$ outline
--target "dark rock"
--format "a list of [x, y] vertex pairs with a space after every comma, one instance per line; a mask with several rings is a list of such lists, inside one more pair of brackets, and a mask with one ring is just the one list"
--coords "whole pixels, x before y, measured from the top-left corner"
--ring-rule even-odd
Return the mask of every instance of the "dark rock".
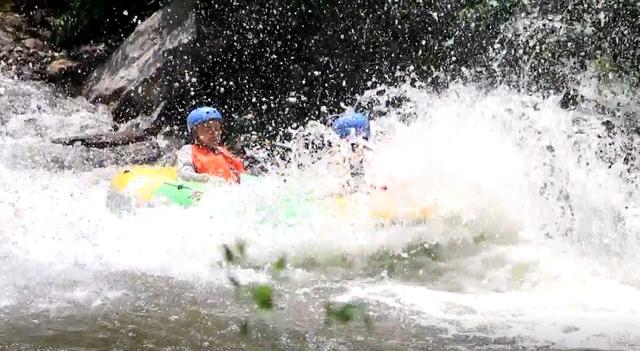
[[93, 148], [97, 148], [116, 147], [124, 145], [129, 145], [145, 141], [151, 135], [156, 135], [161, 131], [157, 128], [160, 124], [154, 123], [163, 107], [165, 103], [161, 103], [159, 107], [148, 117], [142, 116], [126, 124], [121, 131], [99, 134], [74, 136], [54, 139], [52, 142], [66, 145], [80, 145]]
[[[402, 81], [415, 63], [420, 61], [424, 67], [441, 67], [445, 62], [433, 54], [440, 41], [446, 37], [444, 29], [448, 22], [433, 18], [432, 13], [437, 11], [445, 19], [455, 13], [457, 7], [444, 4], [419, 4], [415, 2], [385, 2], [351, 1], [346, 2], [294, 0], [286, 3], [225, 0], [215, 2], [201, 1], [196, 12], [197, 35], [191, 56], [198, 84], [190, 108], [200, 104], [218, 105], [226, 115], [232, 117], [251, 114], [256, 117], [247, 123], [231, 117], [229, 126], [230, 137], [255, 132], [262, 138], [273, 139], [285, 136], [287, 129], [301, 126], [311, 119], [322, 120], [334, 113], [342, 111], [342, 105], [354, 105], [358, 94], [379, 85], [392, 84]], [[185, 112], [173, 116], [172, 124], [184, 128]]]
[[53, 28], [55, 26], [56, 22], [55, 18], [50, 16], [48, 16], [44, 18], [44, 22], [49, 28]]
[[45, 47], [44, 43], [39, 39], [33, 38], [28, 38], [23, 41], [23, 45], [27, 48], [34, 51], [42, 51], [46, 48]]
[[[163, 101], [167, 106], [160, 114], [154, 130], [170, 127], [185, 132], [184, 117], [190, 108], [205, 104], [217, 105], [229, 119], [227, 138], [254, 131], [262, 137], [275, 137], [288, 128], [305, 123], [308, 119], [326, 116], [341, 109], [341, 104], [353, 104], [355, 95], [373, 86], [398, 81], [398, 74], [412, 65], [419, 55], [429, 57], [429, 47], [421, 43], [432, 45], [433, 35], [441, 32], [441, 24], [430, 14], [435, 10], [455, 12], [454, 8], [430, 8], [414, 4], [390, 5], [385, 2], [372, 6], [367, 2], [339, 3], [335, 6], [326, 1], [318, 1], [311, 10], [307, 2], [299, 0], [284, 5], [278, 2], [256, 3], [249, 1], [198, 1], [194, 12], [188, 2], [176, 0], [142, 23], [105, 64], [98, 68], [87, 83], [84, 94], [90, 101], [110, 104], [116, 125], [125, 122], [141, 114], [149, 114]], [[256, 116], [250, 121], [232, 118], [241, 115]], [[438, 63], [423, 59], [425, 65]]]
[[[25, 25], [29, 21], [38, 20], [38, 15], [31, 14], [26, 21], [24, 17], [10, 13], [2, 13], [0, 16], [0, 28], [6, 29], [0, 31], [0, 45], [3, 51], [0, 56], [9, 64], [8, 71], [11, 74], [21, 79], [42, 79], [48, 62], [48, 45], [41, 40], [40, 29]], [[8, 28], [12, 33], [5, 32]]]
[[49, 40], [51, 39], [53, 35], [52, 31], [48, 30], [41, 30], [39, 33], [40, 36], [44, 39]]
[[13, 13], [0, 13], [0, 21], [3, 26], [5, 30], [9, 30], [12, 32], [22, 31], [24, 28], [24, 21], [23, 17], [17, 14]]
[[110, 104], [115, 122], [122, 123], [139, 115], [152, 113], [161, 102], [168, 100], [176, 101], [184, 97], [191, 83], [191, 77], [195, 77], [195, 72], [188, 71], [192, 66], [190, 59], [191, 44], [195, 34], [195, 16], [191, 14], [191, 5], [188, 1], [176, 0], [167, 7], [157, 12], [139, 25], [135, 31], [112, 56], [108, 62], [98, 67], [87, 82], [84, 94], [90, 101]]
[[33, 24], [38, 25], [42, 24], [42, 23], [44, 19], [45, 15], [43, 11], [37, 10], [38, 11], [33, 11], [31, 14], [31, 20]]
[[87, 67], [92, 67], [108, 58], [107, 50], [104, 44], [90, 44], [82, 46], [69, 54], [69, 58], [73, 60], [80, 61]]
[[[50, 63], [43, 74], [48, 81], [54, 83], [65, 93], [70, 96], [77, 96], [81, 94], [83, 84], [90, 73], [90, 69], [84, 62], [80, 62], [64, 58], [60, 58]], [[49, 57], [43, 58], [43, 62], [48, 61]]]
[[80, 145], [95, 148], [101, 148], [128, 145], [144, 141], [148, 136], [144, 133], [133, 130], [125, 130], [127, 131], [109, 133], [97, 135], [76, 136], [72, 137], [54, 139], [53, 142], [55, 143], [67, 145]]
[[3, 47], [3, 51], [8, 45], [13, 45], [15, 38], [16, 27], [20, 26], [22, 22], [20, 17], [16, 16], [6, 13], [0, 13], [0, 47]]
[[[7, 68], [7, 72], [15, 77], [22, 79], [40, 80], [44, 79], [56, 83], [61, 90], [69, 95], [79, 95], [82, 91], [84, 81], [96, 64], [100, 62], [106, 58], [106, 50], [104, 45], [86, 45], [73, 52], [75, 56], [68, 60], [66, 52], [58, 52], [48, 41], [53, 35], [49, 21], [54, 21], [54, 18], [47, 18], [41, 10], [36, 9], [28, 12], [27, 20], [20, 16], [7, 13], [0, 13], [0, 56], [3, 61], [2, 65]], [[16, 30], [10, 34], [6, 29]], [[28, 21], [32, 25], [25, 25]]]
[[572, 110], [577, 108], [584, 99], [585, 98], [574, 89], [572, 89], [564, 92], [564, 93], [560, 101], [560, 106], [564, 109]]
[[[548, 1], [527, 4], [523, 2], [439, 1], [364, 1], [292, 0], [287, 2], [238, 0], [197, 1], [192, 11], [190, 2], [174, 0], [171, 4], [142, 23], [107, 62], [97, 70], [85, 87], [84, 94], [92, 101], [111, 105], [115, 124], [121, 124], [139, 115], [149, 114], [163, 102], [167, 102], [151, 130], [176, 130], [186, 136], [184, 118], [190, 108], [205, 104], [218, 106], [228, 118], [226, 139], [253, 132], [262, 139], [286, 136], [286, 130], [303, 125], [311, 119], [324, 120], [343, 109], [342, 105], [355, 105], [358, 95], [368, 89], [410, 81], [426, 82], [437, 89], [444, 89], [451, 80], [479, 80], [488, 86], [502, 84], [554, 94], [562, 90], [568, 90], [561, 105], [569, 110], [581, 104], [581, 97], [570, 90], [571, 85], [567, 75], [576, 77], [580, 69], [568, 70], [562, 62], [571, 62], [583, 46], [574, 45], [564, 50], [565, 43], [580, 42], [585, 33], [579, 30], [566, 40], [546, 40], [567, 34], [552, 26], [534, 34], [537, 41], [523, 40], [529, 33], [526, 27], [523, 33], [506, 31], [504, 25], [531, 13], [532, 8], [557, 7]], [[624, 16], [628, 23], [618, 29], [629, 29], [638, 10], [626, 4], [621, 7], [611, 6], [610, 13], [630, 12]], [[582, 43], [610, 52], [604, 30], [602, 34]], [[573, 28], [583, 28], [579, 21], [596, 5], [585, 5], [581, 12], [569, 11], [568, 15], [578, 19]], [[632, 52], [640, 36], [627, 36], [623, 46]], [[562, 46], [549, 52], [540, 52], [529, 47], [534, 41], [537, 47]], [[632, 54], [624, 60], [637, 65], [637, 54]], [[460, 73], [463, 67], [472, 67], [474, 72]], [[390, 101], [390, 105], [403, 104], [402, 100]], [[614, 58], [626, 57], [616, 50]], [[237, 117], [252, 114], [251, 120]], [[568, 16], [563, 23], [574, 23]], [[549, 13], [559, 13], [560, 6]], [[531, 69], [526, 62], [536, 63]], [[587, 59], [580, 59], [586, 68]]]
[[77, 75], [80, 68], [81, 68], [81, 64], [78, 62], [66, 59], [59, 59], [52, 62], [47, 68], [46, 72], [47, 78], [51, 81], [56, 81], [73, 75]]
[[1, 29], [0, 30], [0, 47], [4, 48], [1, 50], [5, 51], [6, 50], [5, 48], [9, 46], [13, 43], [13, 36], [9, 33]]

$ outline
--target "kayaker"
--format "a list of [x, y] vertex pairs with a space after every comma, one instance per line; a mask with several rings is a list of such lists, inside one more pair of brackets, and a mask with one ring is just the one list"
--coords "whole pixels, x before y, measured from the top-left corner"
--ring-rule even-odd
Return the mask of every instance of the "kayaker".
[[361, 190], [372, 191], [385, 191], [388, 189], [386, 185], [378, 185], [370, 184], [363, 188], [365, 172], [365, 150], [372, 150], [369, 140], [371, 136], [370, 121], [369, 114], [365, 112], [357, 112], [352, 110], [344, 113], [336, 118], [332, 124], [333, 131], [345, 142], [349, 144], [351, 151], [349, 154], [348, 161], [350, 169], [351, 177], [346, 183], [345, 187], [348, 192], [352, 192]]
[[352, 111], [348, 111], [336, 118], [332, 124], [332, 128], [339, 137], [350, 145], [351, 151], [349, 159], [349, 164], [352, 177], [362, 178], [364, 175], [364, 151], [368, 146], [368, 141], [371, 135], [368, 114]]
[[368, 142], [371, 135], [369, 119], [368, 114], [351, 110], [337, 116], [331, 125], [332, 129], [340, 139], [342, 143], [333, 146], [332, 157], [336, 162], [336, 167], [340, 164], [339, 168], [348, 167], [348, 172], [339, 192], [348, 193], [359, 191], [362, 187], [364, 183], [364, 176], [365, 150], [370, 149]]
[[182, 179], [190, 181], [206, 182], [212, 179], [221, 179], [231, 182], [239, 183], [241, 174], [246, 172], [242, 160], [231, 154], [221, 143], [223, 122], [222, 115], [218, 109], [210, 107], [201, 107], [193, 110], [187, 117], [187, 126], [192, 136], [192, 144], [183, 146], [177, 153], [177, 162], [178, 174]]

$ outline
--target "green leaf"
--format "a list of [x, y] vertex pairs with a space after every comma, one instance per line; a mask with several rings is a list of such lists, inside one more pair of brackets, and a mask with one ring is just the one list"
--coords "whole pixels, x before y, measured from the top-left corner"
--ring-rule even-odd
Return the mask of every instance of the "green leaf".
[[357, 304], [351, 303], [347, 303], [339, 307], [334, 306], [330, 301], [325, 304], [325, 324], [329, 324], [334, 321], [340, 324], [347, 324], [358, 320], [362, 321], [367, 329], [371, 329], [372, 325], [371, 319], [368, 313], [368, 308], [366, 304], [362, 303]]
[[236, 251], [240, 258], [244, 259], [246, 256], [246, 243], [240, 240], [236, 242]]
[[343, 305], [340, 309], [336, 310], [334, 315], [336, 320], [341, 323], [348, 323], [354, 320], [356, 316], [357, 311], [357, 307], [350, 303], [346, 303], [348, 304]]
[[0, 0], [0, 12], [10, 11], [13, 5], [13, 1], [11, 0]]
[[264, 310], [269, 310], [273, 309], [273, 289], [270, 285], [264, 284], [260, 284], [255, 286], [251, 290], [251, 294], [255, 303], [259, 309]]
[[282, 271], [286, 268], [287, 261], [286, 256], [283, 255], [274, 263], [273, 270], [277, 272], [281, 272]]
[[223, 246], [225, 261], [228, 263], [234, 263], [235, 261], [235, 256], [231, 249], [230, 249], [228, 245], [224, 244]]

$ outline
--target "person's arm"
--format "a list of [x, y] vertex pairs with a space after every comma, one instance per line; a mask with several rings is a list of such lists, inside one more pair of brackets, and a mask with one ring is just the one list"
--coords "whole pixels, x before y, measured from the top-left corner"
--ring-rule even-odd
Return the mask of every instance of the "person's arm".
[[244, 161], [238, 158], [234, 157], [233, 156], [230, 160], [230, 162], [237, 174], [241, 174], [246, 172], [245, 168], [244, 167]]
[[176, 166], [178, 170], [178, 176], [182, 179], [188, 181], [204, 182], [208, 182], [209, 178], [208, 174], [203, 174], [197, 173], [194, 167], [192, 159], [192, 150], [191, 145], [184, 145], [177, 153]]

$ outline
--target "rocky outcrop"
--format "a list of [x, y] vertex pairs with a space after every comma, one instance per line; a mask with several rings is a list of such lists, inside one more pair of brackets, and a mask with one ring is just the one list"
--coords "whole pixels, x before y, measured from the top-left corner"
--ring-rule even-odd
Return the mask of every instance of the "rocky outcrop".
[[[112, 107], [116, 130], [124, 123], [139, 116], [148, 116], [164, 104], [150, 128], [136, 132], [72, 139], [90, 145], [116, 145], [154, 135], [161, 131], [185, 134], [184, 118], [189, 109], [199, 105], [216, 105], [227, 118], [227, 139], [242, 135], [265, 139], [277, 139], [311, 119], [326, 121], [329, 116], [356, 102], [357, 96], [366, 90], [388, 84], [420, 81], [437, 88], [445, 87], [451, 79], [477, 80], [490, 86], [504, 84], [520, 89], [548, 94], [567, 90], [578, 75], [601, 53], [608, 53], [598, 60], [606, 66], [616, 67], [615, 62], [636, 68], [640, 50], [636, 50], [638, 38], [620, 33], [636, 33], [637, 7], [622, 0], [571, 6], [572, 1], [561, 1], [565, 13], [547, 1], [367, 1], [301, 0], [260, 2], [245, 0], [203, 0], [185, 1], [176, 0], [141, 24], [108, 61], [94, 73], [83, 93], [92, 101], [107, 103]], [[624, 41], [623, 51], [609, 49], [607, 32]], [[549, 25], [547, 16], [538, 17], [537, 10], [559, 15], [552, 20], [560, 26]], [[594, 17], [603, 8], [607, 14], [618, 14], [621, 20], [613, 23], [613, 17]]]
[[[353, 103], [355, 95], [371, 87], [399, 80], [404, 73], [413, 73], [414, 63], [421, 57], [428, 57], [435, 33], [441, 25], [426, 6], [414, 4], [390, 5], [386, 3], [373, 4], [362, 2], [333, 3], [319, 0], [313, 3], [298, 0], [285, 4], [278, 2], [259, 3], [233, 0], [188, 2], [176, 0], [141, 24], [104, 65], [98, 68], [87, 83], [84, 95], [92, 101], [111, 105], [116, 126], [140, 115], [149, 115], [162, 101], [165, 105], [152, 127], [141, 133], [152, 136], [161, 130], [185, 131], [184, 118], [189, 108], [206, 104], [218, 106], [228, 118], [227, 138], [250, 133], [263, 138], [276, 138], [289, 128], [304, 124], [309, 119], [323, 118], [341, 109], [340, 105]], [[105, 135], [73, 140], [91, 145], [104, 145]], [[112, 134], [113, 140], [131, 140]]]
[[198, 63], [199, 81], [211, 82], [200, 86], [196, 95], [199, 102], [220, 106], [225, 113], [232, 116], [231, 131], [238, 135], [255, 134], [262, 138], [273, 139], [287, 135], [288, 129], [303, 126], [311, 119], [327, 121], [330, 115], [342, 111], [345, 105], [354, 105], [359, 94], [378, 85], [393, 84], [413, 77], [429, 77], [445, 63], [437, 54], [437, 48], [448, 34], [446, 28], [458, 5], [412, 2], [360, 1], [293, 0], [285, 3], [223, 0], [214, 2], [202, 1], [198, 10], [198, 37], [192, 60]]
[[37, 79], [41, 78], [49, 54], [46, 45], [39, 39], [29, 36], [29, 30], [26, 19], [22, 16], [12, 13], [0, 13], [0, 69], [7, 74], [26, 79]]
[[84, 66], [95, 68], [95, 66], [107, 60], [108, 58], [108, 50], [104, 44], [88, 44], [81, 46], [77, 49], [70, 52], [69, 59], [80, 62], [82, 62]]
[[36, 38], [29, 38], [27, 39], [26, 39], [22, 42], [23, 46], [30, 50], [38, 52], [44, 51], [46, 48], [44, 43], [40, 40]]
[[[85, 85], [83, 95], [92, 102], [110, 105], [114, 121], [114, 132], [100, 135], [87, 135], [58, 139], [54, 141], [69, 145], [76, 144], [99, 148], [120, 146], [140, 142], [158, 134], [163, 128], [171, 124], [171, 116], [182, 115], [189, 98], [193, 95], [191, 86], [196, 82], [196, 77], [190, 73], [194, 66], [190, 59], [196, 34], [195, 17], [193, 13], [193, 1], [175, 0], [166, 7], [160, 10], [140, 24], [106, 62], [100, 65], [91, 75]], [[155, 122], [143, 128], [136, 128], [124, 123], [140, 117], [151, 117]]]
[[103, 103], [111, 105], [115, 123], [122, 123], [142, 114], [149, 114], [164, 101], [170, 100], [175, 101], [187, 96], [193, 78], [187, 70], [193, 66], [190, 60], [191, 46], [195, 37], [195, 17], [192, 13], [190, 1], [177, 0], [165, 8], [157, 12], [138, 26], [135, 32], [116, 50], [108, 61], [96, 69], [86, 84], [84, 94], [90, 101]]
[[13, 41], [13, 37], [12, 36], [8, 31], [4, 30], [0, 30], [0, 48], [1, 48], [3, 52], [8, 49], [9, 45], [11, 45]]
[[[74, 50], [68, 55], [66, 51], [61, 50], [51, 43], [51, 19], [38, 12], [34, 12], [31, 19], [12, 13], [0, 13], [0, 69], [3, 73], [16, 78], [28, 80], [46, 80], [54, 83], [69, 95], [79, 95], [85, 79], [97, 64], [106, 58], [107, 54], [104, 45], [85, 45]], [[34, 25], [42, 25], [35, 28]]]
[[73, 75], [78, 72], [81, 68], [81, 63], [67, 59], [58, 59], [49, 64], [46, 71], [47, 79], [53, 81], [57, 81], [69, 76]]

